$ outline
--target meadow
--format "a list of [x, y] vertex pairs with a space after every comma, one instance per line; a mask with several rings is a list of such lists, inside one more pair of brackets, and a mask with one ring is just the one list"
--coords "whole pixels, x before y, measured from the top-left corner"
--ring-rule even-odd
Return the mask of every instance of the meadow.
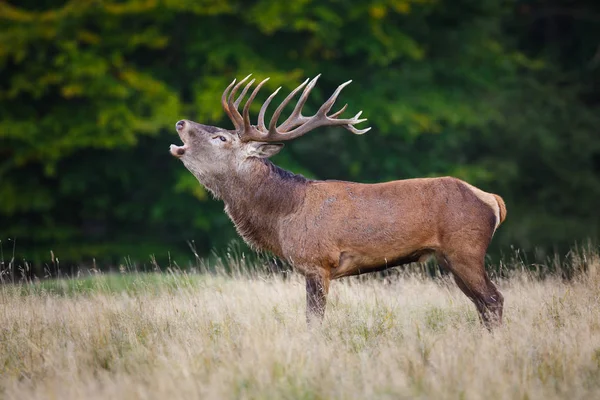
[[482, 328], [474, 307], [447, 275], [432, 278], [419, 266], [396, 270], [386, 276], [369, 276], [336, 281], [332, 284], [325, 321], [320, 328], [306, 328], [304, 280], [294, 273], [245, 272], [241, 267], [232, 272], [180, 271], [153, 273], [124, 272], [112, 274], [88, 273], [83, 277], [0, 285], [0, 397], [7, 399], [151, 399], [178, 398], [253, 399], [282, 398], [305, 399], [483, 399], [600, 399], [600, 256], [596, 250], [575, 252], [566, 260], [534, 270], [523, 263], [507, 266], [494, 276], [505, 297], [505, 326], [491, 333]]

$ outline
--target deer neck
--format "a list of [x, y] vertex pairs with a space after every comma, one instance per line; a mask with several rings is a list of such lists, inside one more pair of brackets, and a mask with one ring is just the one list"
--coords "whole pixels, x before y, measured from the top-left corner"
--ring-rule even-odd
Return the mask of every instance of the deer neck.
[[265, 159], [249, 159], [243, 169], [220, 180], [215, 193], [225, 202], [225, 211], [231, 219], [241, 237], [251, 246], [256, 249], [267, 250], [279, 255], [281, 251], [279, 232], [282, 221], [285, 217], [296, 212], [303, 203], [308, 180], [303, 177], [284, 170]]

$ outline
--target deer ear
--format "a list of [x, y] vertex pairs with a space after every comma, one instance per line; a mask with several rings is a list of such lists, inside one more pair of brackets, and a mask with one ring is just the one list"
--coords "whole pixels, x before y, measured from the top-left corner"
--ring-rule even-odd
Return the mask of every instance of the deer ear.
[[248, 157], [268, 158], [276, 154], [284, 147], [284, 143], [270, 143], [256, 142], [252, 142], [248, 145], [248, 149], [247, 151]]

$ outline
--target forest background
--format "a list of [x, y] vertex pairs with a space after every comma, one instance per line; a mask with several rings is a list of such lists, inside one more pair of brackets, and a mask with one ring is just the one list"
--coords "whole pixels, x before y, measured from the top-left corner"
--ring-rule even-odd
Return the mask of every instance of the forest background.
[[490, 254], [497, 256], [521, 249], [539, 257], [568, 251], [572, 244], [600, 238], [600, 3], [596, 1], [526, 0], [291, 0], [285, 1], [197, 0], [0, 0], [0, 244], [3, 260], [13, 258], [41, 268], [54, 257], [73, 264], [117, 265], [125, 260], [185, 263], [194, 257], [189, 244], [202, 256], [228, 245], [237, 235], [220, 202], [214, 200], [167, 150], [170, 143], [180, 143], [173, 126], [181, 118], [231, 129], [220, 105], [220, 95], [229, 82], [252, 72], [257, 79], [271, 77], [263, 96], [255, 101], [254, 116], [268, 92], [281, 85], [288, 92], [307, 77], [323, 74], [306, 107], [313, 112], [341, 82], [353, 79], [338, 101], [357, 111], [362, 109], [373, 129], [360, 137], [341, 129], [321, 129], [289, 144], [273, 161], [283, 167], [311, 178], [373, 182], [416, 177], [452, 175], [504, 197], [509, 216], [494, 238]]

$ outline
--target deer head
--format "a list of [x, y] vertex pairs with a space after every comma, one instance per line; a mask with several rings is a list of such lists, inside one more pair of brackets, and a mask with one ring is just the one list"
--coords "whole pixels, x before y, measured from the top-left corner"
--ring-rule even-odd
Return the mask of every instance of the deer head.
[[[170, 150], [171, 154], [180, 159], [189, 170], [206, 186], [211, 189], [211, 181], [220, 177], [247, 170], [256, 159], [272, 157], [283, 148], [282, 142], [296, 138], [314, 129], [324, 126], [341, 126], [356, 134], [363, 134], [371, 128], [359, 130], [353, 126], [367, 119], [359, 119], [361, 111], [352, 118], [344, 119], [337, 118], [345, 111], [347, 105], [335, 113], [328, 115], [342, 89], [352, 81], [346, 82], [339, 86], [332, 95], [313, 116], [307, 117], [302, 115], [302, 109], [311, 91], [315, 86], [320, 75], [311, 80], [307, 79], [289, 94], [276, 109], [267, 128], [264, 121], [266, 111], [270, 103], [282, 87], [274, 91], [267, 99], [260, 109], [257, 125], [251, 125], [249, 113], [250, 106], [263, 85], [270, 79], [265, 79], [256, 86], [245, 104], [241, 115], [238, 109], [246, 94], [256, 80], [253, 79], [247, 83], [236, 100], [236, 95], [239, 90], [250, 77], [250, 75], [237, 83], [235, 79], [225, 90], [222, 96], [222, 106], [235, 128], [231, 130], [201, 124], [187, 120], [181, 120], [176, 123], [176, 129], [183, 142], [183, 146], [171, 145]], [[278, 126], [278, 120], [283, 110], [298, 92], [303, 89], [302, 94], [290, 116]]]

